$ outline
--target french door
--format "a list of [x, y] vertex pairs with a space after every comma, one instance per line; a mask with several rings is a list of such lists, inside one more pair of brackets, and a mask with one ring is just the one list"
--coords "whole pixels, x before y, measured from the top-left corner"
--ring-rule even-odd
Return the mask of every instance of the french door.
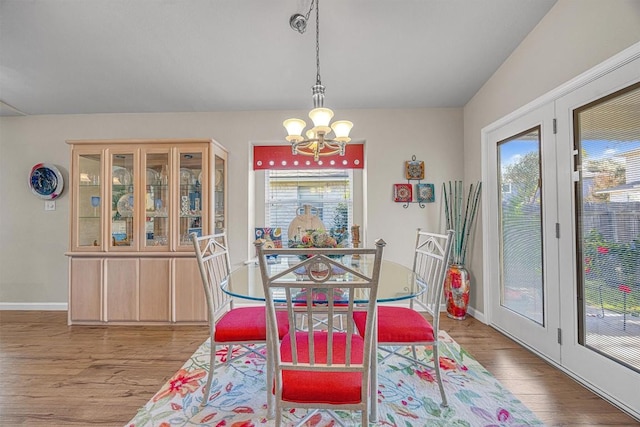
[[591, 389], [636, 417], [640, 417], [640, 394], [637, 390], [640, 383], [640, 71], [640, 43], [628, 57], [616, 60], [587, 73], [570, 86], [557, 90], [544, 102], [495, 126], [484, 134], [483, 161], [484, 199], [486, 317], [490, 324], [527, 346]]
[[558, 99], [556, 105], [558, 120], [558, 154], [566, 168], [558, 176], [560, 224], [569, 233], [560, 242], [561, 285], [560, 298], [562, 302], [561, 324], [567, 338], [562, 346], [562, 365], [598, 392], [640, 418], [640, 411], [640, 313], [640, 71], [640, 57]]
[[492, 324], [512, 336], [526, 338], [527, 344], [553, 360], [559, 360], [560, 348], [558, 341], [559, 316], [558, 285], [558, 243], [556, 235], [557, 209], [556, 182], [556, 149], [553, 131], [554, 104], [547, 104], [495, 130], [488, 135], [487, 168], [493, 172], [487, 176], [484, 197], [489, 199], [492, 210], [488, 223], [493, 250], [488, 254], [491, 258], [489, 306]]

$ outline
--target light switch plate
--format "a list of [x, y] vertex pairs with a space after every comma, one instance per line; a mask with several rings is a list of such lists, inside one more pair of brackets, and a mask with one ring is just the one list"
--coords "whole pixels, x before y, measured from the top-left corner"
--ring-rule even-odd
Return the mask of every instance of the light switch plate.
[[44, 203], [44, 207], [45, 211], [54, 211], [56, 208], [56, 201], [54, 200], [46, 200]]

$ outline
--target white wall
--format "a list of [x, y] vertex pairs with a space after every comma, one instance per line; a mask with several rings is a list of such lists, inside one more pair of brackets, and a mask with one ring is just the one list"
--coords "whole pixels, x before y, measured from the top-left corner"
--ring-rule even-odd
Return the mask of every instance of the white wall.
[[[367, 245], [380, 236], [388, 242], [385, 256], [408, 265], [414, 230], [418, 227], [442, 230], [440, 185], [445, 181], [464, 178], [466, 184], [481, 179], [480, 133], [481, 129], [640, 40], [640, 0], [560, 0], [465, 107], [463, 112], [459, 109], [369, 110], [340, 111], [341, 116], [350, 118], [355, 124], [353, 138], [367, 140]], [[32, 195], [27, 186], [27, 174], [34, 163], [47, 162], [59, 165], [68, 173], [69, 151], [65, 139], [100, 138], [209, 137], [217, 140], [230, 150], [231, 188], [229, 232], [234, 264], [248, 257], [246, 240], [250, 234], [248, 209], [255, 205], [246, 193], [249, 186], [249, 141], [271, 143], [283, 136], [282, 120], [298, 112], [257, 112], [161, 114], [78, 115], [0, 118], [0, 302], [67, 302], [67, 274], [65, 252], [68, 246], [68, 193], [64, 193], [55, 212], [43, 212], [43, 202]], [[414, 155], [425, 162], [427, 181], [437, 185], [436, 203], [420, 209], [414, 204], [406, 210], [392, 202], [392, 184], [403, 182], [403, 164]], [[482, 312], [483, 303], [481, 224], [478, 224], [468, 261], [473, 279], [471, 306]]]
[[[67, 259], [64, 254], [68, 249], [69, 215], [69, 194], [67, 188], [59, 200], [55, 211], [44, 211], [43, 201], [32, 195], [27, 184], [28, 173], [34, 164], [45, 161], [59, 166], [68, 182], [70, 150], [65, 141], [69, 139], [168, 138], [214, 138], [229, 150], [229, 232], [232, 263], [237, 264], [249, 257], [247, 239], [254, 235], [249, 221], [254, 204], [250, 191], [250, 142], [271, 142], [283, 138], [285, 130], [281, 125], [284, 118], [305, 112], [262, 111], [252, 112], [145, 114], [61, 115], [0, 118], [0, 309], [3, 303], [67, 303]], [[461, 169], [463, 137], [462, 109], [414, 109], [410, 110], [362, 110], [340, 111], [340, 115], [354, 121], [353, 138], [366, 140], [367, 222], [366, 236], [368, 245], [381, 236], [386, 242], [385, 257], [410, 266], [415, 229], [421, 226], [433, 230], [443, 230], [440, 221], [441, 198], [438, 191], [436, 202], [422, 209], [413, 204], [407, 209], [392, 201], [392, 184], [404, 182], [404, 162], [413, 156], [426, 162], [426, 182], [435, 184], [438, 190], [444, 181], [463, 178]]]
[[[469, 182], [481, 179], [481, 129], [486, 126], [548, 92], [640, 40], [640, 0], [559, 0], [558, 2], [464, 108], [464, 181]], [[478, 311], [483, 312], [482, 253], [482, 234], [479, 226], [469, 260], [473, 279], [470, 305]]]

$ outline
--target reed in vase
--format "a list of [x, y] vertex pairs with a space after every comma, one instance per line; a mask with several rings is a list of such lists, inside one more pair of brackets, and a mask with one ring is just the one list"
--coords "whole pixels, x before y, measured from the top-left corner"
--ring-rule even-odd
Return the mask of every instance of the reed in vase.
[[454, 230], [450, 265], [447, 271], [444, 288], [444, 292], [447, 308], [447, 315], [452, 318], [460, 320], [466, 318], [469, 299], [470, 284], [469, 273], [465, 267], [465, 263], [470, 235], [477, 213], [481, 190], [481, 181], [469, 186], [468, 192], [465, 191], [462, 181], [449, 181], [448, 185], [443, 182], [443, 189], [446, 223], [447, 229]]

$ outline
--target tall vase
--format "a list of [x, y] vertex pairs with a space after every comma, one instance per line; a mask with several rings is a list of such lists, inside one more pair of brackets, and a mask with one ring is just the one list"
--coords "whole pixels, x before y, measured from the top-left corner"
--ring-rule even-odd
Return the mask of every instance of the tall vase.
[[461, 320], [466, 318], [467, 311], [469, 300], [470, 283], [469, 272], [465, 269], [463, 265], [457, 264], [451, 264], [448, 269], [446, 275], [444, 287], [444, 294], [446, 301], [447, 315], [451, 318]]

